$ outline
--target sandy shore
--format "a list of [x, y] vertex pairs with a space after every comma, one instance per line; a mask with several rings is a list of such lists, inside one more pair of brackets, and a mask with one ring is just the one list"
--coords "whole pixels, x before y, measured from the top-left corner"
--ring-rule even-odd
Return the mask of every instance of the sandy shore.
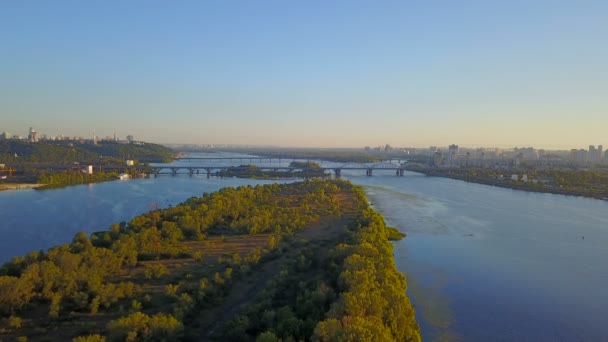
[[9, 190], [14, 190], [31, 189], [39, 187], [45, 185], [43, 184], [22, 183], [3, 183], [5, 184], [0, 184], [0, 191]]

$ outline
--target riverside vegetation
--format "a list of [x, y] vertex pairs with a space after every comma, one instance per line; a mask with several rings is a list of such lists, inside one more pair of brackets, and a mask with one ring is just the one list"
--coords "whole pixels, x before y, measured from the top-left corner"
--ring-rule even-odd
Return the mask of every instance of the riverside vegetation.
[[293, 184], [230, 188], [189, 200], [172, 208], [151, 211], [128, 222], [112, 225], [108, 231], [91, 234], [78, 233], [69, 244], [15, 258], [0, 268], [0, 340], [57, 341], [187, 341], [211, 340], [252, 341], [420, 341], [420, 336], [413, 309], [406, 295], [406, 279], [396, 270], [390, 240], [403, 237], [398, 231], [386, 226], [382, 217], [369, 207], [362, 189], [346, 181], [309, 180]]
[[[567, 169], [537, 170], [532, 169], [515, 171], [504, 171], [492, 169], [478, 168], [451, 168], [441, 169], [409, 168], [413, 171], [423, 173], [429, 176], [436, 176], [462, 180], [469, 182], [479, 183], [520, 190], [589, 197], [601, 199], [608, 199], [608, 171], [604, 169], [588, 170], [571, 170]], [[515, 174], [520, 177], [525, 173], [530, 181], [514, 180], [510, 179], [510, 174]]]
[[[6, 168], [11, 169], [10, 176], [2, 182], [11, 183], [35, 183], [44, 184], [36, 189], [41, 190], [79, 184], [84, 184], [118, 179], [118, 171], [103, 171], [104, 167], [124, 167], [123, 171], [134, 176], [149, 169], [141, 163], [158, 162], [170, 162], [178, 155], [170, 149], [160, 145], [142, 142], [125, 144], [112, 141], [104, 141], [94, 144], [88, 142], [66, 141], [32, 143], [16, 140], [0, 141], [0, 163], [6, 164]], [[86, 174], [80, 171], [86, 165], [95, 165], [94, 174]], [[139, 166], [133, 168], [126, 168], [125, 159], [131, 159]]]
[[325, 177], [329, 176], [321, 167], [317, 162], [306, 162], [292, 161], [289, 166], [291, 168], [296, 168], [296, 170], [280, 171], [276, 171], [264, 170], [264, 167], [260, 167], [256, 165], [243, 165], [229, 168], [218, 173], [219, 176], [224, 177], [237, 177], [242, 178], [265, 179], [297, 178]]

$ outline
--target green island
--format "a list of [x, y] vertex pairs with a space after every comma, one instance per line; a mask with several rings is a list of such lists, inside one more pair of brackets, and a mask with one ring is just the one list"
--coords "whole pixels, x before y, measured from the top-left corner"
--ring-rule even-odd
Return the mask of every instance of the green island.
[[[409, 170], [419, 172], [431, 176], [443, 177], [508, 188], [528, 191], [580, 196], [608, 200], [608, 173], [606, 169], [588, 170], [560, 169], [537, 170], [533, 169], [521, 170], [502, 170], [482, 168], [428, 168], [410, 167]], [[510, 177], [517, 176], [516, 180]], [[525, 174], [526, 180], [522, 179]]]
[[296, 169], [292, 170], [270, 171], [256, 165], [243, 165], [237, 166], [218, 172], [218, 176], [225, 177], [254, 178], [255, 179], [272, 179], [295, 178], [329, 177], [329, 174], [324, 171], [318, 163], [312, 162], [306, 162], [292, 161], [288, 167]]
[[[99, 182], [117, 179], [120, 173], [126, 173], [135, 178], [148, 170], [147, 163], [154, 162], [170, 162], [178, 155], [174, 151], [161, 145], [141, 142], [123, 143], [112, 141], [101, 141], [94, 144], [90, 142], [68, 141], [44, 141], [33, 143], [17, 140], [2, 140], [0, 144], [0, 162], [3, 166], [0, 175], [7, 178], [0, 181], [0, 190], [10, 188], [11, 184], [31, 185], [38, 184], [36, 188], [40, 190], [67, 186], [72, 185]], [[93, 166], [92, 173], [87, 173], [85, 168], [89, 165]], [[126, 160], [132, 161], [132, 166], [126, 165]]]
[[382, 216], [370, 208], [362, 188], [347, 181], [314, 179], [283, 185], [245, 186], [220, 190], [166, 209], [153, 210], [126, 222], [113, 224], [108, 231], [94, 233], [89, 237], [83, 232], [76, 234], [71, 243], [17, 257], [0, 268], [0, 341], [202, 341], [420, 341], [420, 333], [411, 303], [406, 295], [406, 279], [396, 268], [390, 239], [403, 238], [402, 232], [386, 226]]
[[[41, 171], [39, 173], [37, 183], [40, 185], [34, 189], [38, 190], [42, 190], [58, 188], [74, 185], [94, 183], [115, 180], [119, 178], [119, 173], [114, 171], [106, 172], [102, 171], [91, 174], [80, 172], [54, 172], [56, 173]], [[130, 177], [138, 177], [139, 173], [130, 173], [126, 170]]]

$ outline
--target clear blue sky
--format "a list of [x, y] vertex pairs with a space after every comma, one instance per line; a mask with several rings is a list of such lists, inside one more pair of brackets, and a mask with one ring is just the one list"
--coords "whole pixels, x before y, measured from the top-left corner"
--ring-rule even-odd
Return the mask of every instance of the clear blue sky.
[[263, 144], [290, 146], [361, 146], [370, 145], [419, 146], [455, 144], [466, 146], [532, 146], [548, 148], [585, 147], [590, 144], [608, 144], [608, 1], [295, 1], [14, 1], [0, 1], [0, 130], [25, 135], [30, 125], [49, 135], [92, 135], [133, 134], [136, 138], [156, 142]]

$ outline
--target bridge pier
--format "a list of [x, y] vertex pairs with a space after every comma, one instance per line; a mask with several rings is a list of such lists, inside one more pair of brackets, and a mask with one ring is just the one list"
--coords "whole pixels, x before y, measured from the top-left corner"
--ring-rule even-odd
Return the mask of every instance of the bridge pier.
[[210, 178], [211, 170], [210, 168], [206, 168], [205, 171], [206, 169], [207, 178]]
[[337, 169], [334, 169], [335, 176], [336, 178], [340, 178], [341, 176], [341, 169], [339, 168], [335, 168]]
[[367, 169], [366, 174], [366, 176], [371, 177], [373, 174], [373, 169], [369, 168], [371, 169]]
[[190, 176], [192, 177], [194, 173], [195, 170], [192, 168], [188, 168], [189, 173], [189, 177]]
[[398, 170], [398, 176], [401, 176], [401, 178], [404, 174], [404, 170], [403, 169], [399, 169], [401, 170]]

